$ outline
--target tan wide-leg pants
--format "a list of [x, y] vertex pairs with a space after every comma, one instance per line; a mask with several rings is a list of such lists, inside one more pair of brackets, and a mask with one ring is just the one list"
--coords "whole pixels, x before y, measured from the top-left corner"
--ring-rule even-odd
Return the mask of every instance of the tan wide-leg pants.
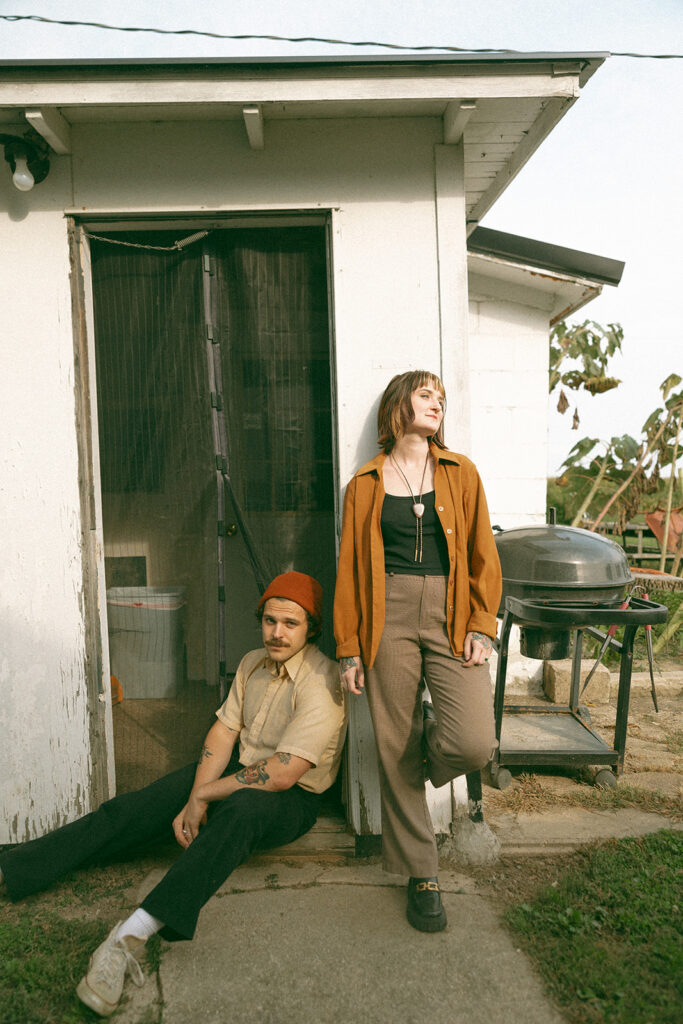
[[433, 828], [425, 794], [422, 740], [423, 732], [422, 694], [424, 678], [434, 707], [436, 720], [424, 722], [428, 776], [437, 787], [464, 773], [483, 767], [490, 760], [496, 744], [492, 697], [488, 665], [464, 667], [462, 660], [452, 654], [446, 630], [446, 579], [442, 577], [386, 574], [386, 612], [385, 625], [375, 663], [367, 672], [367, 695], [378, 749], [381, 789], [384, 870], [416, 877], [432, 877], [438, 875], [438, 859]]

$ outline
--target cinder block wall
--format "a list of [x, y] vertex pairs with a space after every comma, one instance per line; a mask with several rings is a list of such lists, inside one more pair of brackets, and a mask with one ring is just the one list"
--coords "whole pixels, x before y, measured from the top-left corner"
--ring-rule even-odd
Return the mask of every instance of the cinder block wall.
[[504, 528], [545, 521], [546, 505], [547, 421], [547, 384], [549, 341], [548, 310], [495, 297], [496, 282], [492, 281], [487, 289], [492, 293], [483, 297], [470, 289], [470, 359], [472, 414], [472, 454], [485, 484], [492, 520]]

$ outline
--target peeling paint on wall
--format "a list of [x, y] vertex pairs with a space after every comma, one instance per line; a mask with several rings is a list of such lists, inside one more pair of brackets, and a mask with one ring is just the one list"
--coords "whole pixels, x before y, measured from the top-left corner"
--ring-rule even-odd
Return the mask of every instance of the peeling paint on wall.
[[89, 772], [90, 748], [84, 666], [85, 630], [79, 593], [82, 586], [78, 465], [73, 403], [73, 342], [71, 333], [66, 226], [63, 217], [32, 208], [22, 220], [3, 223], [3, 236], [15, 239], [15, 247], [32, 253], [33, 280], [40, 280], [40, 302], [29, 292], [22, 261], [3, 265], [0, 299], [2, 306], [3, 401], [0, 405], [0, 477], [3, 481], [3, 544], [0, 553], [0, 721], [0, 843], [28, 840], [81, 814]]

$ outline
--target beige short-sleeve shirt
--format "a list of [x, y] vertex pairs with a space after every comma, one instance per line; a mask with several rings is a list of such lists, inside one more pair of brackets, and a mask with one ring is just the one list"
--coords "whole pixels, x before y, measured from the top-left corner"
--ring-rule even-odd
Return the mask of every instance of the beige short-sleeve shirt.
[[261, 649], [246, 654], [238, 667], [228, 698], [215, 714], [221, 722], [240, 736], [240, 763], [249, 765], [272, 756], [278, 752], [288, 753], [310, 761], [313, 767], [303, 774], [298, 783], [302, 788], [319, 794], [331, 785], [338, 771], [346, 732], [346, 711], [345, 696], [340, 683], [338, 666], [314, 645], [309, 644], [293, 657], [279, 666]]

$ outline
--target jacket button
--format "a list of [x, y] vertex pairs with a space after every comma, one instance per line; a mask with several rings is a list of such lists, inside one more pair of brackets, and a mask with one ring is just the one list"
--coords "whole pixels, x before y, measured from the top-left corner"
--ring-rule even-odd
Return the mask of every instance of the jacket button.
[[449, 610], [453, 611], [455, 606], [451, 605], [449, 606]]
[[446, 533], [450, 535], [453, 531], [450, 528], [446, 530]]
[[451, 562], [454, 562], [455, 560], [454, 556], [451, 556]]
[[443, 512], [444, 511], [444, 507], [442, 506], [438, 506], [438, 510], [439, 512]]

